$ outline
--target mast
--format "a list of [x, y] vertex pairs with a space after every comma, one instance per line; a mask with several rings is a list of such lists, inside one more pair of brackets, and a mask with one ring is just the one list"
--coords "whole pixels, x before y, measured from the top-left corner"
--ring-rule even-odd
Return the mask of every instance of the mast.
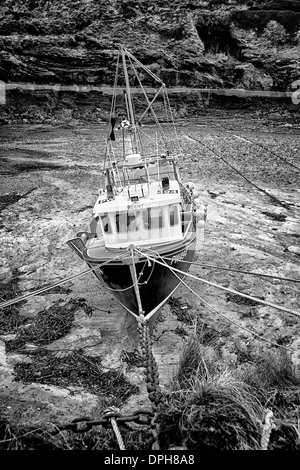
[[122, 46], [121, 48], [123, 65], [125, 79], [126, 87], [126, 94], [125, 98], [126, 100], [126, 104], [128, 104], [129, 116], [130, 121], [132, 129], [133, 129], [133, 137], [135, 150], [131, 149], [136, 153], [138, 152], [136, 135], [136, 131], [134, 115], [131, 96], [130, 87], [127, 69], [125, 54], [125, 50]]

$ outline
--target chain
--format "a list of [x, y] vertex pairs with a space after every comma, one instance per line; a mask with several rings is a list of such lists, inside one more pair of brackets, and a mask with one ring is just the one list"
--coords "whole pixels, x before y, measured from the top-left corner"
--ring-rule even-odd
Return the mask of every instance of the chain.
[[143, 315], [139, 315], [138, 328], [142, 352], [142, 357], [144, 361], [146, 383], [148, 395], [151, 404], [152, 410], [142, 409], [136, 411], [129, 415], [122, 415], [117, 408], [112, 407], [107, 409], [100, 419], [94, 420], [87, 417], [76, 418], [70, 423], [63, 425], [55, 425], [55, 429], [51, 434], [57, 434], [64, 430], [69, 430], [75, 433], [84, 433], [89, 431], [92, 427], [100, 425], [104, 427], [112, 426], [118, 441], [121, 450], [125, 449], [124, 444], [117, 425], [128, 427], [128, 423], [131, 422], [142, 425], [151, 426], [151, 431], [154, 441], [152, 445], [152, 450], [160, 450], [159, 437], [159, 425], [157, 422], [159, 406], [163, 403], [163, 395], [160, 388], [159, 381], [158, 367], [152, 351], [152, 341], [149, 326], [145, 320]]
[[143, 315], [140, 315], [140, 320], [138, 324], [138, 328], [140, 336], [140, 340], [144, 362], [147, 389], [148, 395], [154, 415], [151, 420], [151, 431], [154, 441], [152, 448], [154, 450], [160, 450], [159, 437], [159, 424], [157, 423], [158, 411], [159, 406], [162, 402], [163, 395], [162, 395], [159, 383], [158, 367], [152, 352], [152, 341], [150, 333], [149, 326], [145, 321]]
[[55, 430], [51, 433], [55, 435], [64, 430], [70, 430], [75, 433], [84, 433], [90, 430], [92, 427], [101, 425], [106, 428], [111, 425], [111, 420], [113, 419], [119, 425], [127, 426], [127, 423], [132, 422], [142, 425], [150, 425], [154, 413], [150, 410], [146, 410], [141, 409], [134, 412], [130, 415], [123, 415], [118, 411], [111, 411], [110, 412], [111, 408], [104, 413], [104, 414], [100, 419], [94, 420], [87, 417], [76, 418], [70, 423], [63, 425], [55, 425]]

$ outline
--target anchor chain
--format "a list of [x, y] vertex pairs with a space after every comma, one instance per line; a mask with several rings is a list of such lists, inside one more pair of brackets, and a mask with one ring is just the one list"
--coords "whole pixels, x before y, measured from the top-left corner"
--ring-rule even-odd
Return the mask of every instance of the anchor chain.
[[142, 425], [150, 426], [153, 439], [152, 450], [160, 450], [159, 435], [160, 428], [157, 421], [158, 417], [159, 407], [164, 403], [164, 396], [160, 389], [158, 367], [152, 349], [153, 344], [148, 323], [144, 318], [144, 314], [140, 314], [138, 324], [138, 328], [142, 353], [146, 386], [152, 410], [138, 410], [129, 415], [123, 416], [117, 408], [112, 407], [106, 410], [104, 414], [100, 419], [94, 420], [87, 417], [77, 418], [70, 423], [63, 425], [55, 425], [55, 430], [52, 431], [52, 434], [57, 434], [64, 430], [69, 430], [75, 433], [85, 433], [95, 426], [101, 426], [105, 428], [112, 426], [118, 441], [120, 449], [124, 450], [124, 444], [117, 425], [128, 427], [128, 423], [131, 422]]
[[150, 332], [149, 326], [144, 319], [144, 315], [140, 315], [138, 327], [142, 352], [142, 356], [144, 360], [146, 383], [148, 395], [154, 415], [151, 421], [151, 431], [154, 441], [151, 449], [160, 450], [159, 437], [159, 425], [157, 421], [159, 405], [163, 403], [163, 395], [160, 388], [159, 381], [158, 367], [152, 352], [152, 344], [153, 344]]
[[132, 422], [141, 425], [150, 425], [153, 416], [153, 412], [149, 410], [145, 410], [141, 409], [134, 412], [130, 415], [123, 415], [117, 411], [111, 411], [110, 412], [111, 408], [104, 413], [104, 414], [100, 419], [94, 420], [87, 417], [82, 417], [74, 419], [71, 423], [69, 423], [62, 425], [54, 425], [55, 429], [50, 434], [54, 435], [64, 430], [69, 430], [75, 433], [84, 433], [89, 431], [92, 427], [97, 426], [101, 426], [105, 428], [110, 427], [112, 418], [119, 426], [123, 426], [128, 427], [128, 423]]

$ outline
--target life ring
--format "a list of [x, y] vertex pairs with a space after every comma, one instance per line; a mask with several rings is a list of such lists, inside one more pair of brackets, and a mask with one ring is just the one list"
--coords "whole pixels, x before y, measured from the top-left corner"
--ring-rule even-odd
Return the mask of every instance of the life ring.
[[130, 122], [128, 120], [124, 119], [121, 121], [121, 127], [124, 128], [130, 128]]

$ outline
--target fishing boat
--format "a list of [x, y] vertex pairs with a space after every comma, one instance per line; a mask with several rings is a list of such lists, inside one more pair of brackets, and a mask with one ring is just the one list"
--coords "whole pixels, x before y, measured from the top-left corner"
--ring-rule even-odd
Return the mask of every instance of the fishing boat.
[[[131, 320], [128, 324], [130, 329], [141, 316], [152, 326], [163, 306], [176, 290], [194, 258], [196, 245], [196, 225], [202, 224], [205, 217], [205, 212], [193, 183], [182, 184], [178, 162], [184, 163], [183, 154], [166, 87], [162, 80], [144, 65], [125, 48], [122, 46], [118, 54], [116, 73], [107, 138], [104, 149], [104, 162], [105, 188], [98, 190], [98, 196], [93, 209], [93, 214], [89, 231], [79, 232], [76, 237], [67, 241], [68, 245], [89, 266], [96, 277], [114, 296], [121, 303]], [[157, 88], [146, 91], [141, 78], [148, 75]], [[140, 91], [140, 95], [134, 95], [131, 83], [138, 84]], [[177, 268], [184, 273], [177, 274], [171, 271], [170, 267]], [[149, 255], [161, 263], [150, 261]]]

